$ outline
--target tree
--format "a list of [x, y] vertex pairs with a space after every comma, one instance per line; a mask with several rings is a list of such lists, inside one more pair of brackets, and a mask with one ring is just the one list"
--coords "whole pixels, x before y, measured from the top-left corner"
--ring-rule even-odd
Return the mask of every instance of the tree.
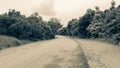
[[51, 28], [53, 32], [53, 33], [57, 34], [58, 29], [62, 27], [61, 23], [59, 22], [61, 21], [56, 18], [51, 18], [49, 22], [48, 20], [48, 24]]
[[114, 0], [112, 0], [111, 5], [111, 10], [115, 8], [115, 4], [116, 4]]
[[18, 23], [14, 24], [9, 27], [10, 30], [9, 30], [11, 34], [10, 35], [18, 38], [21, 39], [36, 40], [42, 40], [47, 39], [54, 38], [54, 35], [56, 34], [53, 34], [51, 29], [49, 25], [47, 23], [46, 25], [44, 21], [40, 21], [36, 23], [36, 18], [35, 20], [27, 18], [26, 19], [25, 21], [21, 21]]
[[95, 14], [95, 11], [91, 9], [88, 9], [86, 14], [82, 17], [79, 19], [78, 27], [79, 31], [78, 29], [80, 35], [79, 36], [83, 38], [87, 38], [91, 35], [90, 34], [87, 30], [88, 27], [91, 23]]
[[77, 19], [73, 19], [69, 21], [67, 27], [68, 32], [69, 34], [67, 35], [74, 36], [79, 36], [78, 28], [78, 24], [79, 20]]
[[69, 35], [68, 31], [66, 27], [62, 27], [64, 28], [60, 28], [57, 33], [59, 35]]
[[16, 10], [13, 9], [9, 10], [9, 12], [1, 15], [0, 16], [0, 34], [6, 34], [4, 35], [10, 34], [8, 32], [8, 28], [9, 26], [18, 22], [20, 21], [18, 20], [22, 20], [22, 16], [23, 17], [20, 13], [19, 11], [14, 11]]
[[98, 9], [100, 7], [95, 7], [96, 11], [95, 10], [95, 15], [93, 16], [93, 20], [92, 20], [90, 25], [88, 26], [87, 30], [91, 33], [91, 37], [95, 38], [99, 37], [99, 34], [102, 34], [102, 30], [101, 29], [104, 23], [103, 24], [104, 17], [103, 12]]

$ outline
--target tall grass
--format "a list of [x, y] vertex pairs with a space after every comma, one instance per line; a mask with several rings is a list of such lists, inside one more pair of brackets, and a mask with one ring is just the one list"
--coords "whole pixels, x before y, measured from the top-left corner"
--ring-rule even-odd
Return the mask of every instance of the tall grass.
[[23, 43], [21, 41], [15, 38], [7, 36], [2, 36], [1, 34], [0, 39], [0, 50], [4, 49], [5, 48], [17, 46], [21, 45]]

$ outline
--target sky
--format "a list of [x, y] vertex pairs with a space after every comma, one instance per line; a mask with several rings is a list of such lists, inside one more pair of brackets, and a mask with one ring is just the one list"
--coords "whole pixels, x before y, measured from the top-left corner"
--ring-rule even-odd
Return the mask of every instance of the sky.
[[[33, 13], [36, 12], [38, 12], [40, 16], [42, 16], [44, 20], [47, 20], [48, 22], [49, 18], [54, 17], [59, 18], [57, 19], [61, 19], [61, 23], [64, 25], [66, 25], [68, 21], [74, 18], [78, 18], [83, 15], [85, 14], [86, 10], [90, 8], [93, 9], [94, 9], [95, 6], [99, 6], [101, 10], [102, 10], [106, 9], [110, 7], [111, 3], [112, 0], [0, 0], [0, 13], [2, 13], [6, 12], [10, 9], [14, 9], [20, 11], [21, 11], [21, 13], [26, 15], [28, 16]], [[120, 5], [120, 0], [115, 0], [116, 4], [117, 5], [115, 6]]]

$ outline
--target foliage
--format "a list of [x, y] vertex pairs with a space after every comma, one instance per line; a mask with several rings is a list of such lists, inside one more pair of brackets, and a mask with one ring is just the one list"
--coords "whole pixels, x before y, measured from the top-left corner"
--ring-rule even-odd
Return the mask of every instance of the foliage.
[[79, 35], [78, 30], [77, 26], [78, 28], [78, 19], [72, 19], [72, 20], [68, 22], [67, 29], [68, 31], [68, 35], [73, 36], [78, 36]]
[[79, 19], [78, 28], [79, 33], [79, 37], [86, 38], [90, 36], [89, 32], [87, 31], [87, 27], [90, 25], [93, 20], [93, 18], [95, 14], [94, 10], [90, 9], [88, 9], [86, 14], [82, 17]]
[[51, 18], [49, 22], [48, 20], [48, 24], [51, 28], [53, 33], [57, 34], [57, 31], [60, 30], [58, 29], [62, 27], [62, 26], [60, 22], [61, 21], [56, 18]]
[[61, 28], [60, 28], [57, 33], [59, 35], [68, 35], [69, 34], [67, 28], [65, 27]]
[[105, 39], [105, 40], [115, 44], [120, 44], [120, 6], [116, 7], [115, 8], [115, 3], [113, 2], [112, 1], [111, 6], [110, 8], [103, 11], [100, 10], [99, 7], [95, 7], [96, 10], [88, 9], [85, 15], [84, 15], [78, 19], [73, 19], [70, 21], [68, 23], [67, 27], [66, 27], [59, 31], [61, 32], [58, 32], [62, 35], [66, 35], [67, 33], [67, 35], [72, 36], [83, 38], [92, 38], [97, 39], [95, 38], [99, 39], [100, 38]]
[[[66, 26], [67, 32], [66, 30], [67, 33], [66, 34], [70, 36], [75, 36], [83, 38], [86, 38], [90, 36], [88, 30], [87, 32], [87, 28], [93, 19], [93, 17], [95, 13], [92, 9], [88, 9], [86, 13], [83, 17], [81, 17], [78, 19], [73, 19], [69, 21], [67, 27]], [[62, 31], [62, 30], [61, 29], [61, 31]], [[64, 31], [64, 30], [63, 29], [63, 31]]]
[[21, 41], [15, 38], [6, 36], [0, 36], [0, 50], [6, 48], [10, 47], [17, 46], [21, 45], [23, 43]]
[[7, 35], [15, 37], [20, 39], [35, 40], [39, 40], [50, 39], [54, 38], [56, 33], [58, 29], [62, 27], [62, 26], [59, 21], [60, 20], [58, 20], [55, 18], [51, 18], [49, 22], [44, 21], [41, 16], [39, 16], [37, 12], [36, 12], [32, 14], [31, 15], [31, 16], [26, 17], [25, 15], [21, 15], [20, 11], [15, 11], [14, 9], [10, 9], [8, 13], [2, 14], [0, 16], [0, 34], [3, 35]]

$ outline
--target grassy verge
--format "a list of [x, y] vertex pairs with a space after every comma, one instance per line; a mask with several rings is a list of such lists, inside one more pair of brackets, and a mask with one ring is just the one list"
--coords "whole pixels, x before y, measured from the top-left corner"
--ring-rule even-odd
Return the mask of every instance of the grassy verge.
[[1, 34], [0, 39], [0, 50], [10, 47], [18, 46], [22, 45], [22, 42], [19, 40], [15, 38], [7, 36], [2, 36]]

